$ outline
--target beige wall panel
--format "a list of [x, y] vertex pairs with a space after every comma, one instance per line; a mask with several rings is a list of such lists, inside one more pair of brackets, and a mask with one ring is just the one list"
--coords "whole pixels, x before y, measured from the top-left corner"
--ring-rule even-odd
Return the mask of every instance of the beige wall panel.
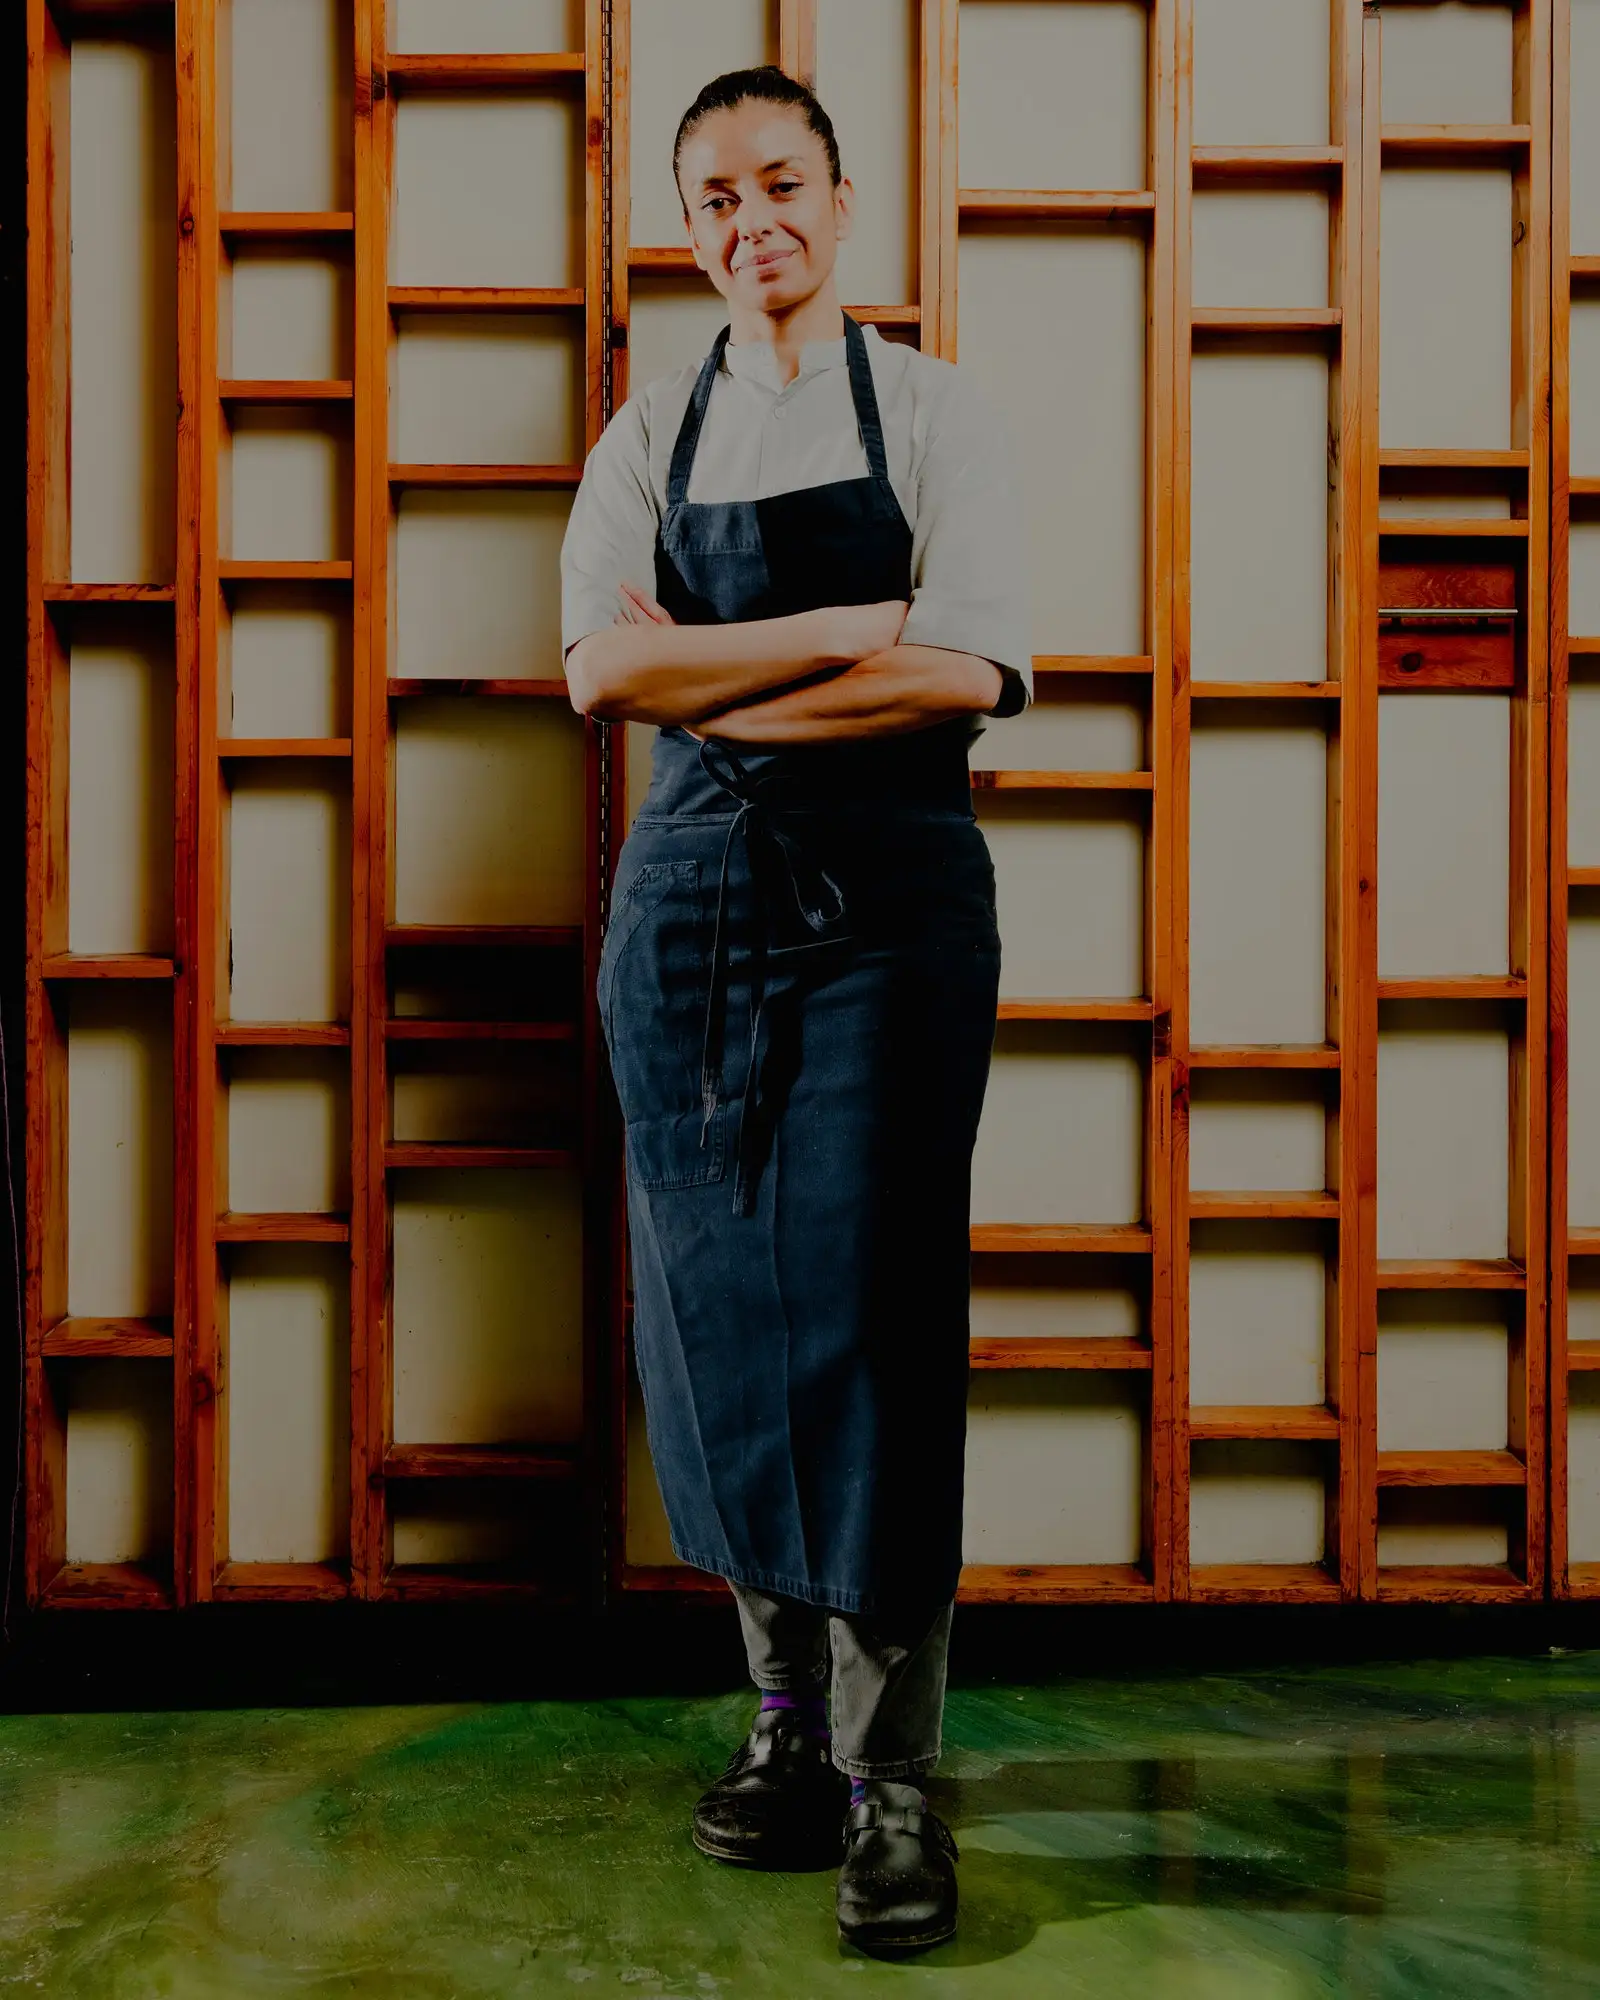
[[228, 1252], [228, 1555], [234, 1562], [311, 1562], [343, 1560], [348, 1554], [350, 1429], [348, 1270], [344, 1251], [338, 1248], [240, 1245]]
[[537, 1171], [408, 1174], [397, 1179], [394, 1192], [393, 1340], [394, 1344], [394, 1435], [399, 1442], [571, 1442], [582, 1429], [582, 1186], [575, 1172]]
[[1087, 190], [1136, 189], [1145, 187], [1146, 57], [1147, 9], [1135, 0], [1077, 0], [1071, 5], [1038, 5], [1032, 0], [986, 0], [960, 8], [960, 182], [966, 187]]
[[1570, 469], [1575, 476], [1600, 476], [1600, 299], [1591, 294], [1574, 297], [1570, 319]]
[[1316, 1405], [1325, 1397], [1325, 1330], [1328, 1235], [1314, 1225], [1289, 1223], [1199, 1222], [1192, 1225], [1190, 1276], [1189, 1397], [1191, 1405]]
[[584, 359], [581, 323], [567, 316], [437, 315], [401, 315], [391, 402], [394, 459], [400, 463], [575, 464], [584, 458]]
[[1479, 1009], [1426, 1003], [1386, 1004], [1381, 1011], [1378, 1070], [1378, 1255], [1387, 1258], [1503, 1258], [1507, 1255], [1508, 1045], [1507, 1034]]
[[171, 1370], [168, 1366], [148, 1362], [103, 1360], [77, 1363], [62, 1378], [67, 1386], [66, 1560], [73, 1563], [157, 1562], [170, 1567], [173, 1495]]
[[729, 316], [726, 305], [704, 277], [670, 278], [634, 277], [630, 292], [629, 367], [630, 391], [635, 394], [654, 381], [702, 362]]
[[226, 554], [238, 560], [283, 561], [350, 560], [352, 530], [353, 456], [348, 419], [341, 416], [314, 421], [303, 410], [242, 409], [233, 416], [230, 482], [232, 535]]
[[1324, 1553], [1325, 1462], [1314, 1446], [1293, 1443], [1199, 1442], [1192, 1447], [1190, 1502], [1190, 1559], [1192, 1564], [1315, 1563]]
[[219, 720], [223, 732], [236, 737], [325, 738], [350, 734], [352, 634], [350, 603], [343, 595], [312, 587], [299, 590], [278, 585], [260, 589], [246, 585], [233, 587], [230, 628], [232, 712]]
[[678, 244], [684, 240], [683, 212], [673, 176], [673, 145], [680, 118], [705, 84], [723, 72], [778, 60], [776, 0], [645, 0], [632, 8], [631, 242], [645, 247]]
[[1133, 1223], [1142, 1219], [1145, 1073], [1130, 1038], [1090, 1028], [1064, 1029], [1012, 1023], [999, 1026], [973, 1170], [973, 1220], [980, 1223]]
[[839, 251], [838, 278], [841, 299], [854, 304], [912, 304], [918, 301], [919, 177], [918, 0], [819, 0], [817, 34], [817, 91], [835, 125], [844, 173], [856, 186], [857, 206], [852, 235]]
[[136, 1317], [168, 1315], [172, 1310], [173, 1238], [172, 989], [159, 985], [98, 992], [81, 988], [72, 994], [67, 1049], [68, 1078], [67, 1311], [76, 1316]]
[[960, 246], [960, 358], [1007, 427], [1030, 529], [1034, 648], [1037, 653], [1140, 654], [1144, 649], [1144, 565], [1145, 245], [1141, 236], [1104, 230], [1001, 230], [964, 233]]
[[397, 1485], [389, 1493], [393, 1561], [397, 1566], [438, 1565], [526, 1568], [539, 1552], [541, 1539], [532, 1516], [532, 1497], [520, 1488], [470, 1487], [443, 1488], [431, 1480], [416, 1486]]
[[[435, 96], [402, 99], [396, 110], [391, 282], [400, 285], [563, 287], [583, 283], [584, 174], [582, 105], [569, 91], [539, 95]], [[513, 188], [529, 191], [527, 199], [506, 199]]]
[[1320, 728], [1210, 724], [1202, 719], [1193, 733], [1191, 805], [1191, 1031], [1194, 1042], [1319, 1042], [1325, 1037], [1325, 738]]
[[1383, 447], [1468, 447], [1498, 449], [1510, 446], [1512, 206], [1510, 174], [1490, 169], [1387, 168], [1382, 175], [1380, 370], [1380, 437]]
[[108, 623], [79, 631], [70, 650], [68, 944], [72, 952], [170, 952], [173, 947], [174, 660], [171, 633], [148, 623]]
[[977, 1337], [1137, 1338], [1149, 1329], [1146, 1299], [1130, 1281], [1126, 1261], [1112, 1258], [1077, 1258], [1050, 1261], [1068, 1268], [1050, 1271], [1050, 1281], [1036, 1281], [1037, 1272], [1002, 1283], [986, 1282], [983, 1270], [976, 1275], [971, 1297], [971, 1331]]
[[1600, 101], [1600, 0], [1571, 0], [1570, 88], [1574, 114], [1571, 121], [1571, 247], [1573, 254], [1600, 254], [1600, 122], [1582, 111]]
[[570, 509], [570, 496], [561, 492], [437, 493], [404, 494], [398, 510], [396, 540], [396, 674], [402, 677], [558, 678], [562, 672], [559, 553]]
[[1306, 1190], [1324, 1187], [1328, 1120], [1324, 1099], [1312, 1084], [1284, 1075], [1197, 1071], [1191, 1076], [1190, 1177], [1194, 1190]]
[[231, 272], [231, 348], [223, 372], [241, 380], [349, 380], [353, 371], [353, 287], [350, 260], [335, 253], [290, 256], [266, 247], [235, 246]]
[[1319, 681], [1327, 678], [1328, 472], [1327, 439], [1327, 362], [1321, 355], [1202, 353], [1194, 359], [1192, 378], [1192, 614], [1191, 669], [1193, 679]]
[[650, 1453], [643, 1397], [632, 1368], [629, 1372], [626, 1453], [627, 1509], [625, 1558], [631, 1565], [679, 1565], [671, 1546], [670, 1529]]
[[1510, 702], [1472, 694], [1435, 693], [1379, 697], [1379, 970], [1385, 975], [1504, 973], [1509, 967]]
[[1130, 1564], [1139, 1560], [1143, 1421], [1138, 1386], [1111, 1375], [1020, 1375], [974, 1377], [967, 1437], [964, 1561], [989, 1564], [1069, 1563]]
[[1579, 1374], [1570, 1379], [1568, 1447], [1568, 1549], [1571, 1562], [1600, 1562], [1600, 1378], [1592, 1374]]
[[232, 157], [232, 207], [243, 210], [340, 210], [352, 207], [352, 156], [351, 55], [347, 5], [341, 0], [231, 0], [233, 65], [231, 111]]
[[393, 48], [406, 52], [529, 53], [581, 50], [584, 45], [583, 0], [396, 0], [391, 12]]
[[630, 723], [626, 725], [627, 791], [626, 808], [629, 826], [644, 802], [651, 784], [653, 748], [657, 731], [653, 725]]
[[71, 227], [71, 577], [80, 581], [170, 582], [174, 574], [176, 405], [175, 130], [173, 63], [171, 49], [75, 37], [72, 45], [70, 179]]
[[1570, 1340], [1600, 1340], [1600, 1261], [1585, 1257], [1572, 1260], [1568, 1312]]
[[1507, 1444], [1510, 1341], [1503, 1302], [1493, 1297], [1381, 1294], [1378, 1345], [1378, 1449], [1383, 1450], [1503, 1450]]
[[1579, 517], [1575, 511], [1570, 532], [1569, 630], [1573, 637], [1600, 637], [1600, 519]]
[[1194, 141], [1200, 145], [1320, 145], [1329, 142], [1329, 0], [1194, 0]]
[[342, 1051], [278, 1051], [237, 1049], [228, 1052], [228, 1207], [238, 1212], [341, 1212], [349, 1208], [350, 1123], [347, 1055]]
[[347, 1018], [349, 987], [349, 897], [350, 873], [348, 771], [336, 769], [331, 774], [302, 763], [283, 770], [241, 766], [234, 777], [229, 811], [231, 862], [231, 1016], [237, 1020], [325, 1021]]
[[1483, 5], [1480, 0], [1442, 0], [1442, 4], [1388, 7], [1382, 14], [1382, 117], [1384, 124], [1503, 124], [1512, 122], [1512, 11], [1509, 6]]
[[1413, 518], [1454, 518], [1458, 519], [1511, 518], [1510, 495], [1484, 492], [1444, 492], [1423, 490], [1403, 492], [1379, 492], [1379, 515], [1382, 520]]
[[[1571, 1227], [1600, 1227], [1600, 902], [1591, 894], [1580, 892], [1573, 900], [1568, 936], [1569, 970], [1568, 1001], [1568, 1201]], [[1599, 1324], [1593, 1337], [1600, 1338]]]
[[1194, 196], [1192, 215], [1193, 303], [1198, 306], [1258, 308], [1319, 307], [1328, 305], [1329, 207], [1326, 195], [1315, 192], [1201, 192]]
[[1139, 806], [1090, 796], [1065, 805], [999, 795], [980, 799], [981, 825], [995, 866], [1002, 951], [1001, 993], [1008, 997], [1065, 998], [1139, 996], [1145, 988], [1143, 957], [1145, 846], [1145, 815]]
[[1022, 715], [988, 726], [972, 745], [969, 762], [974, 770], [1134, 771], [1148, 768], [1146, 702], [1107, 700], [1077, 688], [1061, 691], [1050, 685]]
[[1504, 1502], [1498, 1495], [1398, 1490], [1381, 1494], [1376, 1556], [1380, 1567], [1423, 1564], [1458, 1565], [1504, 1565], [1508, 1559], [1508, 1538]]
[[427, 924], [579, 924], [584, 911], [584, 725], [567, 707], [551, 702], [440, 701], [406, 703], [397, 720], [395, 761], [395, 910], [397, 922]]
[[394, 1142], [526, 1146], [569, 1142], [577, 1124], [577, 1066], [570, 1050], [523, 1045], [507, 1052], [473, 1046], [444, 1050], [434, 1047], [395, 1052], [391, 1059], [391, 1129]]

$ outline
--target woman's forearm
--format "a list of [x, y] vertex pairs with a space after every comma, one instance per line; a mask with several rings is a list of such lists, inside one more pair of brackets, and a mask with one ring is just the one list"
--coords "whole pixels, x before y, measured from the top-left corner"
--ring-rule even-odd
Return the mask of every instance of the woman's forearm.
[[999, 668], [977, 656], [930, 647], [898, 645], [863, 660], [826, 681], [788, 691], [705, 718], [697, 724], [700, 734], [755, 745], [834, 741], [910, 733], [961, 717], [987, 712], [999, 701], [1003, 686]]
[[620, 624], [591, 634], [574, 647], [566, 662], [572, 705], [582, 713], [610, 720], [632, 720], [667, 726], [695, 722], [709, 714], [816, 675], [847, 668], [881, 643], [884, 630], [899, 628], [884, 606], [821, 609], [783, 618], [734, 624], [686, 625], [653, 622]]

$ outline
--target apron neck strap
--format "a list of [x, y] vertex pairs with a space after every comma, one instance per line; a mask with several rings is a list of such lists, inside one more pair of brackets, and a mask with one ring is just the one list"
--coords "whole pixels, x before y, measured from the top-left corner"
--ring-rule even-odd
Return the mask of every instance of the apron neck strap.
[[[710, 398], [732, 329], [724, 326], [701, 367], [675, 443], [669, 475], [667, 501], [671, 509], [686, 503], [690, 480]], [[889, 475], [882, 424], [866, 343], [860, 326], [848, 315], [844, 315], [846, 352], [851, 391], [861, 439], [873, 478], [887, 483]]]

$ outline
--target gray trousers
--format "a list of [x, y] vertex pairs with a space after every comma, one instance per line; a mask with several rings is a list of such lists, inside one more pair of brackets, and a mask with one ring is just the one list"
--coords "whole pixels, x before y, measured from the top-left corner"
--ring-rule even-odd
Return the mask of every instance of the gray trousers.
[[843, 1772], [862, 1779], [900, 1779], [927, 1772], [939, 1759], [952, 1606], [908, 1616], [833, 1613], [800, 1601], [773, 1596], [733, 1582], [752, 1680], [760, 1690], [804, 1695], [819, 1693], [828, 1685], [831, 1659], [831, 1725], [833, 1761]]

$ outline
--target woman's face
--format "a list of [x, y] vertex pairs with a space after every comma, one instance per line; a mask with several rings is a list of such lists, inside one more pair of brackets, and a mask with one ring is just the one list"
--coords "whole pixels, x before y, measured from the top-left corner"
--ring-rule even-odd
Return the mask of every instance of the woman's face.
[[696, 261], [730, 304], [765, 312], [788, 310], [813, 297], [832, 275], [839, 243], [848, 235], [854, 195], [848, 181], [832, 186], [825, 148], [798, 110], [753, 100], [707, 117], [685, 144], [679, 162], [679, 180]]

